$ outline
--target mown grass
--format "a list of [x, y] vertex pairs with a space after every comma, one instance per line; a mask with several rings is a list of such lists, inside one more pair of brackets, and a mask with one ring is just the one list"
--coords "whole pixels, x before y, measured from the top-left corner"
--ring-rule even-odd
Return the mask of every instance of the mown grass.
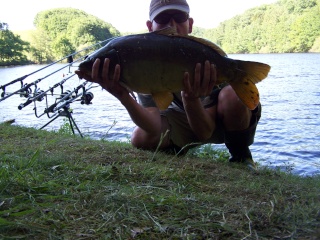
[[0, 124], [0, 239], [320, 239], [320, 176], [301, 177], [275, 170], [261, 169], [256, 172], [252, 172], [237, 164], [231, 165], [226, 161], [227, 157], [226, 153], [204, 154], [191, 154], [181, 157], [133, 149], [129, 144], [124, 143], [85, 139], [64, 134]]

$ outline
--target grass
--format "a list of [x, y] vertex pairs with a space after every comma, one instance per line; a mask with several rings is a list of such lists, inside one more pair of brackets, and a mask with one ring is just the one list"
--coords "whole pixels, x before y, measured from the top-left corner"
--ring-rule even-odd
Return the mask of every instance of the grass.
[[112, 142], [101, 140], [84, 139], [66, 134], [51, 132], [0, 124], [0, 239], [320, 239], [320, 176], [300, 177], [288, 173], [262, 168], [256, 172], [251, 172], [238, 164], [230, 165], [227, 161], [227, 153], [206, 150], [200, 153], [195, 152], [182, 157], [138, 150], [131, 147], [129, 143]]

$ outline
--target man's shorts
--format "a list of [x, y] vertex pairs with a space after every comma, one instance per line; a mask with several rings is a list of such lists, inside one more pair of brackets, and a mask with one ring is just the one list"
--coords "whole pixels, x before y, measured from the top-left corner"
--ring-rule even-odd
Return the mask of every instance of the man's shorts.
[[[173, 147], [176, 152], [180, 151], [182, 148], [186, 150], [199, 145], [209, 143], [213, 143], [218, 144], [225, 143], [225, 130], [221, 121], [217, 121], [216, 129], [208, 140], [204, 142], [199, 142], [198, 138], [193, 132], [189, 125], [186, 114], [169, 108], [161, 112], [162, 117], [166, 118], [169, 124], [170, 129], [169, 134], [170, 141]], [[261, 116], [261, 106], [260, 102], [256, 109], [253, 110], [249, 128], [243, 131], [248, 135], [250, 144], [253, 143], [255, 133], [258, 122]]]

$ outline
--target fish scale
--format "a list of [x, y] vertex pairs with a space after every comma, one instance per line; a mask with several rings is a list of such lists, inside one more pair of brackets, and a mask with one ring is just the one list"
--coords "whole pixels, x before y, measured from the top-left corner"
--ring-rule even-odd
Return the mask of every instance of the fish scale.
[[[259, 93], [255, 84], [266, 78], [270, 70], [270, 66], [264, 63], [236, 60], [227, 57], [224, 51], [217, 45], [205, 39], [198, 38], [191, 36], [183, 36], [176, 33], [173, 28], [168, 28], [154, 32], [142, 34], [130, 35], [114, 39], [80, 63], [76, 72], [80, 78], [90, 79], [93, 63], [98, 57], [102, 60], [106, 58], [110, 59], [109, 79], [113, 77], [115, 65], [119, 63], [121, 67], [120, 80], [121, 84], [132, 91], [152, 95], [157, 105], [161, 109], [166, 109], [173, 100], [172, 92], [180, 92], [183, 88], [183, 77], [185, 72], [189, 72], [190, 81], [193, 82], [194, 70], [197, 63], [203, 63], [207, 60], [216, 65], [217, 73], [217, 85], [224, 83], [230, 84], [242, 102], [251, 110], [255, 109], [259, 102]], [[101, 61], [99, 80], [101, 80], [103, 61]]]

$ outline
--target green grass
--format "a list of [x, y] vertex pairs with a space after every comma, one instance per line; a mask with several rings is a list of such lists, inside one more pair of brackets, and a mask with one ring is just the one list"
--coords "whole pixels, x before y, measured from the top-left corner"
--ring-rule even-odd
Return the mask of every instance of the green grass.
[[258, 172], [252, 172], [236, 164], [230, 165], [226, 160], [228, 154], [204, 148], [201, 152], [195, 152], [182, 157], [138, 150], [125, 143], [85, 139], [64, 134], [0, 124], [0, 239], [320, 239], [320, 176], [302, 177], [262, 167]]

